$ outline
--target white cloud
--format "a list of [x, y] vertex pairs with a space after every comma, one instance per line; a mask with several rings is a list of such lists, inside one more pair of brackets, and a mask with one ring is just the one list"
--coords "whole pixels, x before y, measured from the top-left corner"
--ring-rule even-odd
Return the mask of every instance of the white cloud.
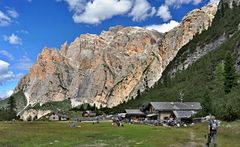
[[164, 0], [164, 2], [159, 8], [157, 14], [157, 16], [160, 16], [165, 22], [171, 19], [172, 17], [171, 13], [169, 9], [169, 8], [173, 7], [176, 8], [180, 8], [182, 5], [187, 4], [192, 4], [196, 5], [200, 4], [203, 0]]
[[1, 27], [5, 26], [9, 26], [11, 23], [12, 21], [13, 23], [13, 19], [17, 18], [19, 15], [15, 9], [7, 7], [7, 11], [5, 12], [4, 12], [0, 10], [0, 25]]
[[1, 55], [5, 56], [11, 60], [15, 59], [14, 58], [13, 55], [8, 52], [9, 51], [4, 50], [0, 50], [0, 55]]
[[209, 3], [210, 4], [219, 4], [220, 0], [210, 0]]
[[118, 15], [122, 15], [127, 14], [132, 17], [133, 21], [142, 21], [149, 17], [153, 16], [156, 12], [156, 8], [151, 6], [149, 2], [146, 0], [93, 0], [89, 1], [85, 0], [55, 0], [59, 2], [64, 1], [68, 3], [69, 9], [69, 10], [73, 12], [73, 19], [75, 23], [97, 24], [98, 24], [103, 21], [111, 18]]
[[26, 56], [24, 56], [21, 58], [20, 59], [16, 65], [16, 68], [20, 70], [29, 70], [33, 64], [33, 61], [29, 58]]
[[136, 0], [134, 3], [134, 5], [130, 13], [128, 14], [133, 17], [133, 21], [140, 21], [144, 20], [148, 17], [149, 17], [153, 16], [156, 12], [156, 11], [155, 7], [151, 7], [151, 6], [148, 2], [147, 0]]
[[7, 12], [8, 16], [9, 16], [13, 18], [17, 18], [19, 15], [15, 9], [9, 8], [8, 8]]
[[104, 20], [112, 18], [114, 16], [118, 15], [122, 15], [126, 13], [130, 10], [132, 6], [132, 2], [131, 2], [128, 0], [120, 0], [122, 1], [116, 0], [96, 0], [92, 1], [91, 3], [91, 1], [87, 3], [85, 8], [84, 12], [80, 14], [78, 13], [74, 13], [73, 18], [74, 22], [79, 23], [98, 24], [102, 22]]
[[169, 7], [166, 5], [161, 5], [158, 10], [157, 15], [158, 16], [159, 16], [164, 20], [162, 21], [166, 21], [165, 22], [171, 19], [172, 18], [171, 14], [169, 10]]
[[154, 25], [146, 26], [146, 29], [153, 30], [155, 30], [159, 32], [163, 33], [167, 32], [171, 30], [180, 24], [178, 23], [180, 22], [177, 22], [173, 20], [172, 20], [168, 23], [167, 23], [156, 25], [157, 24]]
[[14, 79], [15, 77], [14, 73], [13, 72], [9, 70], [9, 66], [10, 64], [2, 60], [0, 60], [0, 85], [2, 85], [5, 81]]
[[4, 35], [6, 36], [4, 36], [4, 40], [10, 43], [10, 44], [17, 45], [22, 45], [22, 39], [13, 33], [9, 36]]
[[10, 17], [5, 14], [0, 10], [0, 26], [6, 26], [10, 25], [11, 21], [12, 21]]

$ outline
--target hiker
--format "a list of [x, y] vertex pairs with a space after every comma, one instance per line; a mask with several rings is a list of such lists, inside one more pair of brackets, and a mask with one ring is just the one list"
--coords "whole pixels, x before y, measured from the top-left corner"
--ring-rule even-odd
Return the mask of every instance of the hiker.
[[206, 146], [209, 147], [211, 142], [212, 143], [214, 144], [214, 147], [218, 147], [217, 146], [216, 140], [217, 134], [218, 123], [214, 116], [210, 116], [209, 122], [208, 125], [208, 137]]

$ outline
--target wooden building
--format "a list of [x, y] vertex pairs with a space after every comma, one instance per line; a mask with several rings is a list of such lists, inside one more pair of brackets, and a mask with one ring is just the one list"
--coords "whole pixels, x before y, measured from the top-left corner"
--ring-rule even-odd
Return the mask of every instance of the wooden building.
[[181, 120], [187, 118], [189, 118], [194, 114], [201, 110], [202, 108], [199, 102], [150, 102], [144, 109], [144, 111], [147, 116], [151, 116], [156, 119], [160, 121], [172, 119], [177, 119]]
[[146, 116], [144, 112], [143, 112], [139, 109], [125, 109], [126, 114], [125, 117], [127, 119], [130, 121], [132, 120], [136, 120], [136, 121], [144, 119]]

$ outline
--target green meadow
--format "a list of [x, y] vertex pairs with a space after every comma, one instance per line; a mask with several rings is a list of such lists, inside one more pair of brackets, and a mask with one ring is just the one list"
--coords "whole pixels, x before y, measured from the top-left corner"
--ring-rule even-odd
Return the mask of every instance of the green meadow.
[[[0, 146], [7, 147], [45, 147], [49, 146], [58, 147], [64, 147], [66, 146], [77, 147], [133, 147], [193, 147], [204, 146], [206, 140], [204, 136], [207, 131], [207, 123], [203, 123], [192, 126], [178, 128], [172, 127], [156, 126], [140, 125], [124, 124], [124, 127], [111, 126], [111, 123], [101, 122], [99, 124], [85, 123], [86, 122], [78, 123], [76, 128], [69, 127], [68, 122], [56, 122], [38, 121], [36, 122], [0, 122]], [[240, 141], [240, 121], [237, 121], [229, 123], [225, 122], [221, 123], [218, 134], [218, 147], [239, 147]]]

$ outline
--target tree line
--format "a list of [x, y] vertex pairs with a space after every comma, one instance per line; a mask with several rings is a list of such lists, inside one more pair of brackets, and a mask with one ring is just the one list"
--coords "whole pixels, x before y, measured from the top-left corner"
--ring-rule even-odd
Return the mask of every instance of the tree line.
[[15, 119], [17, 119], [17, 115], [16, 108], [17, 107], [15, 98], [12, 96], [10, 96], [8, 102], [7, 101], [7, 106], [5, 109], [4, 107], [0, 109], [0, 121], [9, 121]]

